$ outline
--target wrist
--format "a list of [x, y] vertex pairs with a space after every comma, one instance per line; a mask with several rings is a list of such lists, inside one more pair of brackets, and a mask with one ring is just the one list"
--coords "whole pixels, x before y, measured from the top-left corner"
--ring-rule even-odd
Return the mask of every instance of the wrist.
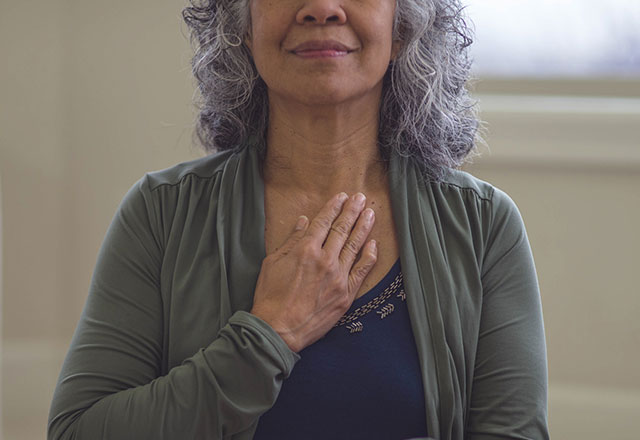
[[293, 352], [297, 353], [304, 347], [301, 347], [292, 331], [277, 324], [271, 319], [264, 315], [258, 310], [252, 308], [249, 313], [259, 318], [271, 327], [281, 338], [286, 344]]

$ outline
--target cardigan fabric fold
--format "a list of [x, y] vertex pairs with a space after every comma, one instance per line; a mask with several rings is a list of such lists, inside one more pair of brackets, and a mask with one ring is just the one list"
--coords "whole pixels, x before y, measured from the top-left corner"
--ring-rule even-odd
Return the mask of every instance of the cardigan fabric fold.
[[[127, 193], [117, 211], [99, 252], [86, 303], [57, 383], [49, 417], [48, 438], [84, 440], [251, 439], [261, 415], [275, 403], [281, 386], [300, 359], [268, 324], [250, 313], [256, 281], [264, 258], [264, 191], [259, 153], [249, 144], [239, 150], [223, 152], [144, 175]], [[522, 219], [514, 202], [503, 191], [464, 172], [452, 169], [442, 183], [423, 179], [412, 161], [393, 153], [389, 162], [389, 182], [410, 319], [421, 366], [426, 408], [425, 419], [429, 436], [439, 440], [547, 439], [547, 361], [541, 302], [533, 258]]]

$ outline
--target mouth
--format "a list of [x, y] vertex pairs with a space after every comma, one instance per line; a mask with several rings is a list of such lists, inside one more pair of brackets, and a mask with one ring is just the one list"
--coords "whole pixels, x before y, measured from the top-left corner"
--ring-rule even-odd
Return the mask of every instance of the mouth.
[[344, 56], [348, 55], [349, 51], [331, 50], [306, 50], [302, 51], [297, 51], [292, 53], [303, 58], [335, 58]]
[[339, 42], [332, 40], [314, 40], [305, 42], [294, 47], [290, 52], [304, 58], [331, 58], [342, 57], [347, 55], [355, 50]]

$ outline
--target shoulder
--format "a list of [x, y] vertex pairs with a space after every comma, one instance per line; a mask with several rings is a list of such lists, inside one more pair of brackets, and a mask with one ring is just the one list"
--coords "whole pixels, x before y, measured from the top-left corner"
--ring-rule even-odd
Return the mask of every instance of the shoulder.
[[[511, 196], [501, 189], [466, 172], [459, 170], [453, 170], [439, 185], [450, 193], [454, 193], [448, 197], [455, 199], [455, 194], [462, 191], [467, 192], [466, 196], [476, 200], [476, 205], [481, 207], [475, 211], [478, 220], [482, 225], [483, 233], [487, 245], [491, 247], [492, 243], [506, 244], [526, 240], [526, 228], [519, 208]], [[470, 205], [469, 200], [465, 204]]]
[[523, 235], [525, 230], [524, 222], [518, 207], [510, 195], [495, 185], [478, 178], [467, 172], [460, 170], [450, 170], [444, 178], [438, 182], [432, 181], [425, 183], [422, 196], [446, 225], [462, 229], [472, 229], [483, 238], [485, 243], [510, 235], [513, 240]]
[[448, 190], [454, 192], [465, 191], [470, 193], [479, 200], [491, 201], [496, 189], [494, 185], [478, 178], [467, 172], [455, 169], [450, 169], [440, 182], [430, 182], [433, 189], [434, 185], [444, 192]]
[[[189, 224], [195, 217], [207, 215], [206, 211], [217, 205], [223, 187], [227, 190], [234, 187], [239, 162], [246, 154], [241, 150], [230, 150], [213, 154], [197, 159], [180, 163], [164, 169], [145, 173], [129, 190], [120, 204], [118, 215], [127, 215], [130, 223], [134, 222], [142, 228], [153, 231], [155, 241], [163, 245], [168, 241], [171, 231], [182, 224]], [[226, 174], [227, 182], [223, 182]]]
[[463, 199], [469, 202], [475, 202], [479, 204], [486, 204], [490, 206], [493, 211], [517, 211], [518, 209], [512, 198], [503, 190], [492, 184], [476, 177], [466, 171], [450, 169], [441, 181], [430, 181], [425, 184], [425, 189], [428, 192], [438, 192], [442, 194], [444, 198], [453, 202], [459, 199]]
[[463, 228], [477, 226], [485, 230], [491, 225], [497, 217], [519, 217], [519, 212], [511, 197], [494, 185], [459, 169], [448, 169], [441, 178], [436, 180], [423, 175], [417, 164], [408, 158], [397, 154], [393, 154], [390, 163], [390, 182], [394, 193], [407, 203], [403, 209], [411, 209], [411, 205], [423, 211], [423, 215], [431, 216], [435, 215], [443, 225], [447, 224], [453, 228], [458, 224]]
[[437, 215], [444, 229], [459, 231], [473, 240], [477, 258], [481, 265], [483, 274], [505, 255], [517, 248], [523, 258], [530, 258], [530, 249], [525, 224], [520, 211], [514, 200], [506, 192], [494, 185], [461, 170], [452, 170], [441, 182], [430, 182], [426, 192], [435, 202]]
[[516, 205], [512, 198], [504, 191], [493, 184], [476, 177], [465, 171], [454, 169], [450, 169], [441, 182], [431, 182], [432, 189], [435, 185], [441, 191], [449, 193], [450, 197], [460, 196], [461, 193], [465, 193], [480, 202], [486, 202], [492, 207], [492, 211], [507, 211], [518, 210]]
[[215, 180], [220, 173], [224, 170], [228, 163], [239, 152], [230, 150], [220, 152], [196, 159], [180, 163], [164, 169], [147, 173], [144, 178], [149, 191], [153, 191], [164, 186], [178, 186], [183, 183], [188, 179], [211, 180]]

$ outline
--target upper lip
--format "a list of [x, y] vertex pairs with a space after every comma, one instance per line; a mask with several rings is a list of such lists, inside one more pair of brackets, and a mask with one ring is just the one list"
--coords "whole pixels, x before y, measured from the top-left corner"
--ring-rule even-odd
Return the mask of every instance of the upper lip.
[[354, 50], [341, 43], [337, 41], [331, 40], [311, 40], [302, 43], [296, 46], [291, 50], [292, 52], [313, 51], [329, 50], [344, 51], [348, 52]]

